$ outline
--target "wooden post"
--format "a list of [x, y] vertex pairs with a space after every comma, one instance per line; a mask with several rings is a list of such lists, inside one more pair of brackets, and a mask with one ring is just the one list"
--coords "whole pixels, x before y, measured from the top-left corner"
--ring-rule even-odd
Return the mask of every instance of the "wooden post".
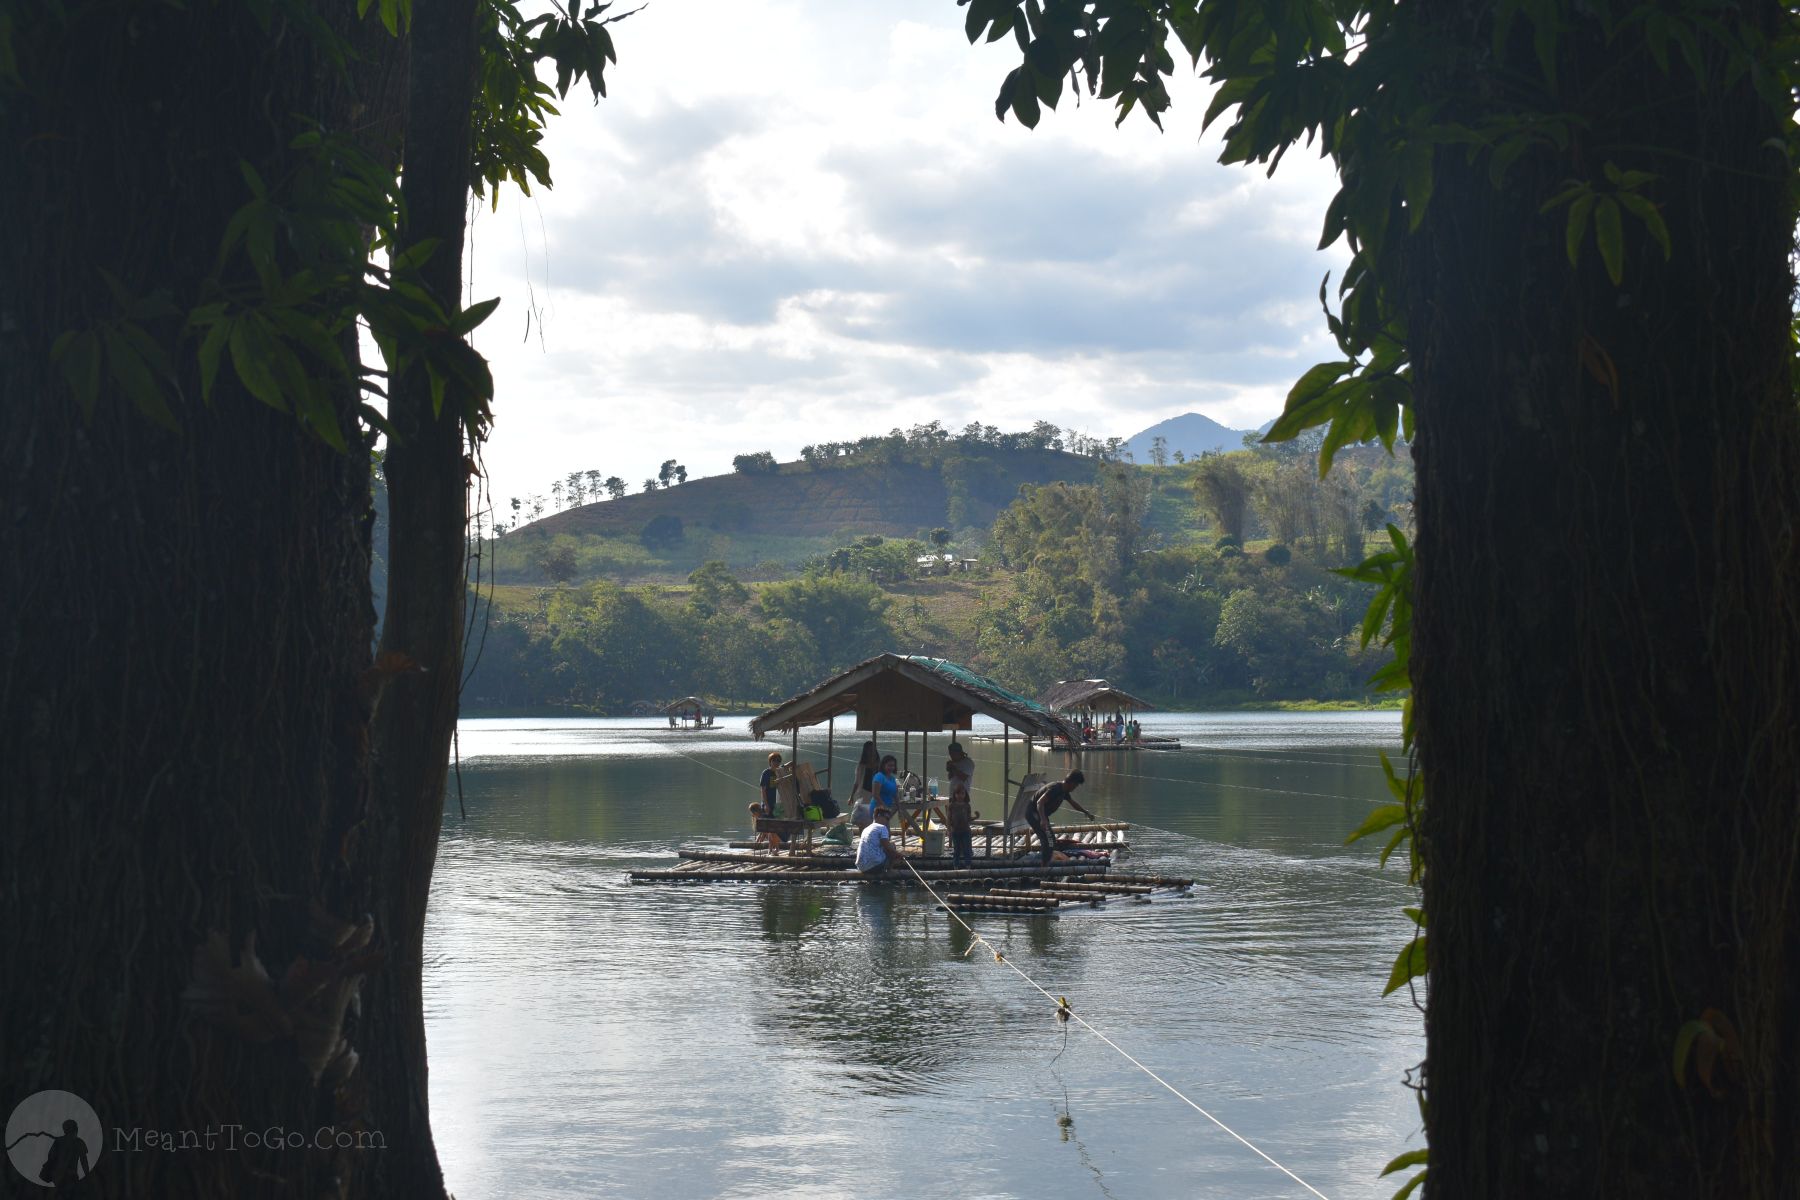
[[[1010, 775], [1010, 726], [1003, 724], [1003, 786], [1001, 790], [1001, 817], [1003, 837], [1003, 852], [1010, 856], [1011, 849], [1010, 829], [1007, 823], [1012, 797], [1012, 781]], [[991, 857], [991, 839], [990, 841], [990, 859]]]
[[901, 766], [902, 774], [910, 770], [910, 730], [903, 732], [903, 752]]
[[825, 781], [827, 790], [832, 789], [832, 774], [834, 738], [835, 714], [828, 721], [828, 737], [827, 756], [825, 772]]

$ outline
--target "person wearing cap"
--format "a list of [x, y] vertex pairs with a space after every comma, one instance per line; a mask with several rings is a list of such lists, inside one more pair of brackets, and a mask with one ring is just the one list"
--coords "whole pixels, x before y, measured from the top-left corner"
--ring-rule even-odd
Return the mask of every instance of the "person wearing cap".
[[1050, 817], [1065, 801], [1091, 819], [1095, 819], [1095, 815], [1074, 799], [1073, 792], [1086, 781], [1081, 770], [1071, 770], [1063, 781], [1050, 785], [1042, 790], [1027, 807], [1027, 819], [1040, 841], [1043, 865], [1050, 865], [1054, 859], [1056, 845]]
[[888, 867], [894, 854], [892, 840], [888, 825], [892, 810], [885, 805], [878, 804], [873, 811], [871, 823], [863, 830], [858, 843], [856, 863], [857, 870], [865, 877], [878, 876]]
[[952, 741], [949, 746], [949, 757], [944, 768], [948, 781], [948, 802], [945, 809], [945, 823], [950, 830], [954, 864], [958, 867], [973, 868], [972, 839], [972, 792], [975, 769], [974, 761], [966, 755], [960, 742]]

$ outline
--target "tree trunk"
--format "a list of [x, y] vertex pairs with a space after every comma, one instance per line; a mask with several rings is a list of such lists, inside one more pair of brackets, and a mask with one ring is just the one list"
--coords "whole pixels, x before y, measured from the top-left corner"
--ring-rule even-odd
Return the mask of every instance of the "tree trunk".
[[[1631, 28], [1607, 43], [1591, 18], [1571, 15], [1556, 44], [1563, 100], [1581, 123], [1568, 153], [1524, 158], [1499, 188], [1459, 150], [1439, 153], [1434, 196], [1408, 267], [1408, 335], [1415, 362], [1418, 559], [1413, 681], [1428, 808], [1421, 834], [1431, 958], [1427, 1023], [1431, 1195], [1462, 1197], [1693, 1196], [1789, 1198], [1799, 1193], [1800, 865], [1800, 662], [1800, 450], [1789, 349], [1792, 167], [1778, 151], [1784, 122], [1741, 81], [1725, 87], [1726, 55], [1703, 33], [1709, 84], [1699, 92], [1683, 66], [1662, 77]], [[1609, 282], [1590, 231], [1573, 272], [1565, 255], [1563, 214], [1537, 211], [1570, 177], [1598, 182], [1608, 161], [1658, 175], [1646, 188], [1674, 236], [1670, 260], [1627, 212], [1623, 284]], [[1445, 93], [1491, 113], [1536, 61], [1523, 19], [1504, 70], [1462, 71]], [[1450, 0], [1426, 9], [1433, 31], [1493, 64], [1488, 4]], [[1685, 1087], [1671, 1073], [1679, 1031], [1707, 1014], [1723, 1041], [1706, 1085], [1695, 1078], [1706, 1048], [1689, 1055]], [[1765, 2], [1730, 17], [1772, 35], [1780, 12]]]
[[[369, 798], [369, 487], [366, 445], [339, 453], [247, 393], [227, 366], [208, 406], [178, 317], [145, 316], [140, 324], [174, 359], [173, 432], [143, 416], [103, 369], [96, 412], [85, 418], [48, 361], [54, 339], [120, 317], [103, 271], [138, 298], [161, 292], [180, 309], [194, 303], [232, 213], [249, 199], [240, 161], [278, 188], [296, 165], [297, 114], [332, 130], [382, 121], [373, 83], [397, 43], [384, 37], [345, 70], [279, 16], [267, 31], [241, 9], [135, 5], [114, 24], [63, 17], [50, 6], [15, 8], [21, 84], [0, 95], [0, 280], [0, 460], [8, 492], [0, 549], [8, 618], [0, 635], [0, 753], [11, 775], [0, 791], [0, 873], [11, 918], [0, 933], [0, 960], [8, 964], [0, 1037], [9, 1103], [42, 1088], [75, 1092], [95, 1108], [105, 1133], [89, 1142], [93, 1195], [333, 1195], [363, 1153], [340, 1145], [370, 1130], [362, 1075], [355, 1070], [357, 983], [370, 961], [365, 907], [382, 888], [357, 840]], [[183, 1152], [129, 1151], [134, 1129], [203, 1139]], [[326, 399], [342, 429], [356, 430], [356, 388], [341, 380]], [[343, 31], [358, 28], [351, 3], [320, 8]], [[302, 1148], [257, 1146], [271, 1128], [302, 1138]], [[276, 251], [285, 270], [297, 265], [285, 241]]]
[[[462, 398], [453, 382], [435, 413], [431, 385], [422, 365], [395, 378], [388, 414], [394, 433], [385, 457], [390, 522], [388, 593], [380, 647], [382, 659], [401, 668], [384, 686], [373, 724], [375, 794], [381, 875], [392, 883], [377, 911], [393, 966], [371, 985], [371, 1011], [383, 1014], [374, 1073], [379, 1124], [390, 1136], [390, 1154], [371, 1161], [378, 1195], [443, 1195], [443, 1186], [429, 1123], [429, 1094], [422, 993], [424, 924], [443, 813], [448, 755], [458, 709], [465, 613], [465, 446]], [[448, 0], [414, 10], [406, 140], [403, 153], [404, 246], [435, 238], [440, 243], [423, 268], [421, 281], [450, 312], [459, 307], [470, 154], [472, 96], [476, 68], [474, 0]]]

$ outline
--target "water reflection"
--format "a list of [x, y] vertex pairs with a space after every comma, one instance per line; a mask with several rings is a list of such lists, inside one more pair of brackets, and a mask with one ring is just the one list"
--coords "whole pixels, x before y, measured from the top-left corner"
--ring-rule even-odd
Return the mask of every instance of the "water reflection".
[[[630, 886], [626, 869], [667, 863], [679, 843], [748, 833], [745, 810], [766, 750], [733, 722], [707, 735], [669, 735], [623, 722], [466, 722], [461, 737], [468, 819], [446, 821], [428, 923], [427, 999], [434, 1119], [449, 1186], [460, 1195], [674, 1197], [729, 1195], [1296, 1196], [1296, 1186], [1188, 1111], [1089, 1034], [1059, 1026], [1049, 1005], [920, 892], [885, 886]], [[1378, 990], [1404, 925], [1405, 888], [1342, 838], [1385, 793], [1376, 752], [1399, 740], [1391, 714], [1320, 718], [1152, 716], [1145, 728], [1182, 737], [1182, 751], [1088, 756], [1090, 808], [1136, 822], [1134, 867], [1199, 878], [1193, 899], [1066, 910], [1060, 919], [973, 917], [986, 942], [1320, 1189], [1335, 1197], [1385, 1196], [1377, 1172], [1414, 1134], [1418, 1117], [1398, 1079], [1420, 1054], [1418, 1015]], [[1024, 747], [972, 740], [980, 810], [998, 816], [1003, 755], [1021, 775]], [[822, 736], [800, 739], [802, 755], [826, 763]], [[861, 742], [841, 735], [832, 750], [847, 761]], [[1062, 768], [1038, 750], [1035, 770]]]

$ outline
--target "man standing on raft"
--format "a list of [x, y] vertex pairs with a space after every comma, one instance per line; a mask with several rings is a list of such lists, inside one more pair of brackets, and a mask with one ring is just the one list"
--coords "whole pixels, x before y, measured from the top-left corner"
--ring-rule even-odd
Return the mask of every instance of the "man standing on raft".
[[1086, 781], [1081, 770], [1072, 770], [1061, 782], [1051, 784], [1040, 792], [1027, 806], [1026, 817], [1041, 843], [1043, 865], [1053, 863], [1056, 843], [1049, 818], [1065, 801], [1091, 819], [1097, 819], [1095, 815], [1074, 799], [1073, 792]]

